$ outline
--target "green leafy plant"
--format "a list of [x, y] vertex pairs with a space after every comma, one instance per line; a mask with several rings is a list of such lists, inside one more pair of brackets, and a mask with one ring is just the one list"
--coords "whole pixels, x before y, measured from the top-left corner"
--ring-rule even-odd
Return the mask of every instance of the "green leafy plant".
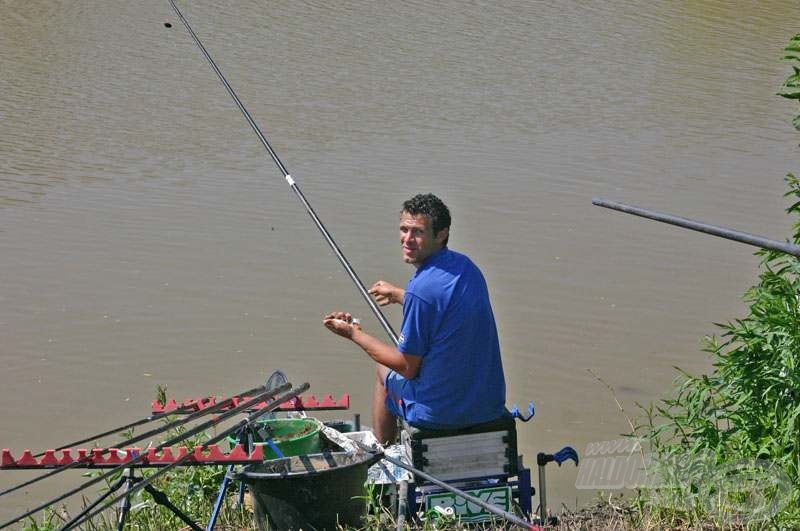
[[[800, 100], [800, 67], [793, 65], [794, 73], [785, 80], [778, 93], [781, 96], [786, 98]], [[785, 52], [784, 59], [792, 61], [796, 63], [800, 63], [800, 34], [796, 34], [790, 41], [784, 51]], [[800, 114], [794, 118], [792, 123], [796, 129], [800, 130]]]
[[[800, 331], [800, 258], [775, 251], [763, 250], [756, 253], [761, 259], [758, 283], [747, 290], [743, 298], [749, 309], [745, 317], [717, 325], [721, 334], [704, 338], [704, 350], [712, 356], [714, 370], [710, 374], [697, 376], [681, 371], [679, 384], [670, 397], [645, 409], [646, 422], [633, 431], [648, 439], [660, 465], [658, 485], [644, 490], [637, 501], [642, 511], [663, 524], [711, 522], [716, 525], [796, 527], [800, 521]], [[800, 245], [800, 180], [790, 173], [786, 178], [788, 189], [785, 196], [792, 199], [786, 213], [794, 217], [791, 241]], [[785, 81], [778, 95], [800, 101], [800, 68], [793, 63], [793, 73]], [[800, 34], [796, 34], [785, 49], [785, 58], [800, 64]], [[796, 116], [792, 124], [800, 131], [800, 116]], [[756, 477], [760, 482], [746, 483]]]
[[[668, 482], [658, 491], [649, 491], [644, 494], [657, 502], [654, 508], [690, 521], [716, 515], [724, 521], [737, 506], [749, 503], [748, 494], [769, 497], [783, 496], [779, 504], [769, 507], [772, 511], [763, 514], [774, 523], [795, 525], [800, 519], [800, 372], [800, 259], [783, 253], [763, 250], [756, 253], [762, 257], [759, 283], [747, 290], [744, 299], [750, 308], [746, 317], [717, 325], [722, 334], [705, 338], [705, 351], [712, 355], [714, 369], [711, 374], [696, 376], [681, 371], [682, 378], [672, 397], [646, 410], [647, 421], [637, 432], [647, 438], [662, 463], [678, 460], [693, 463], [695, 476], [683, 474], [676, 478], [671, 490]], [[764, 477], [778, 479], [763, 482], [758, 492], [743, 489], [721, 496], [720, 484], [733, 478], [720, 473], [744, 462], [757, 467]], [[794, 201], [786, 211], [794, 216], [793, 241], [800, 245], [800, 181], [791, 173], [786, 179], [789, 190], [786, 195]], [[709, 498], [715, 498], [717, 506], [709, 507]], [[664, 497], [664, 491], [672, 492], [673, 497]]]

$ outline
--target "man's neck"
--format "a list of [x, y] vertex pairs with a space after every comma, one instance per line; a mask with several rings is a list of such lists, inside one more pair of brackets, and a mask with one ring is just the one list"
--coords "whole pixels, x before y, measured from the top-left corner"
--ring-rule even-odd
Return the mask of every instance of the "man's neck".
[[414, 269], [418, 269], [427, 262], [447, 248], [446, 246], [442, 246], [427, 257], [421, 262], [411, 264], [416, 268]]

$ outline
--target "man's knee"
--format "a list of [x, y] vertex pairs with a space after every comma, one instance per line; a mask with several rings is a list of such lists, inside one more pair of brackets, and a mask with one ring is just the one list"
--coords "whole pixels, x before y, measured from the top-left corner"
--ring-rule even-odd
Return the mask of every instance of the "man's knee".
[[385, 387], [386, 378], [390, 370], [386, 367], [380, 364], [376, 364], [376, 379], [379, 384], [383, 387]]

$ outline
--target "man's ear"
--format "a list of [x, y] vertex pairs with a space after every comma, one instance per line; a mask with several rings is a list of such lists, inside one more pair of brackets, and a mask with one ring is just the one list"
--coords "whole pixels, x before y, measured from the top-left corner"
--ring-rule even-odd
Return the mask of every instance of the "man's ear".
[[441, 245], [443, 245], [446, 240], [447, 242], [447, 240], [449, 236], [449, 227], [446, 227], [439, 231], [439, 232], [435, 237], [436, 241]]

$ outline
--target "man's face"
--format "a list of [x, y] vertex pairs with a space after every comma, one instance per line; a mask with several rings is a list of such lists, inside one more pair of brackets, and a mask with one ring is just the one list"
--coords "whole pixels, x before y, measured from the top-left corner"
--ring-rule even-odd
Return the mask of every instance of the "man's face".
[[438, 234], [434, 235], [431, 219], [425, 215], [412, 215], [406, 212], [401, 212], [399, 228], [403, 257], [405, 262], [418, 267], [430, 256], [442, 248], [449, 232], [447, 228], [441, 230]]

